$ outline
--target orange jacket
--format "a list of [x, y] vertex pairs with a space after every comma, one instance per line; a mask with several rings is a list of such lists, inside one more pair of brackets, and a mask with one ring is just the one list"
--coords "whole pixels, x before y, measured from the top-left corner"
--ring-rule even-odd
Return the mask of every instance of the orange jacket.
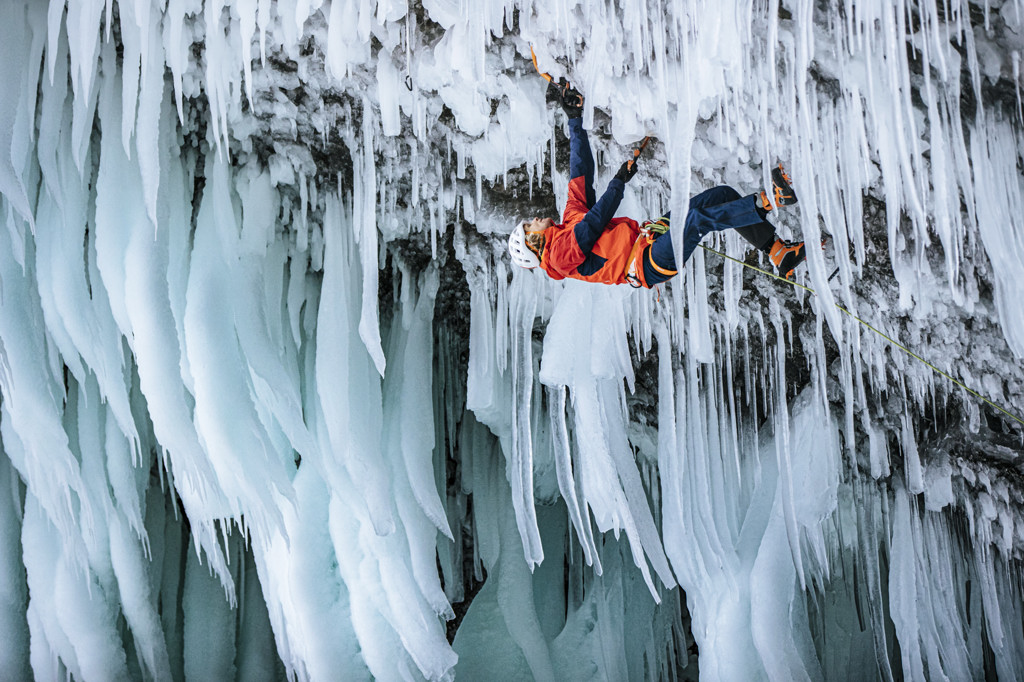
[[553, 279], [571, 278], [607, 284], [626, 283], [625, 274], [633, 246], [640, 233], [638, 222], [628, 217], [613, 217], [622, 198], [624, 183], [618, 179], [612, 179], [600, 200], [595, 203], [593, 188], [593, 159], [586, 132], [582, 127], [582, 119], [570, 119], [570, 180], [568, 188], [568, 197], [562, 224], [547, 228], [540, 266]]

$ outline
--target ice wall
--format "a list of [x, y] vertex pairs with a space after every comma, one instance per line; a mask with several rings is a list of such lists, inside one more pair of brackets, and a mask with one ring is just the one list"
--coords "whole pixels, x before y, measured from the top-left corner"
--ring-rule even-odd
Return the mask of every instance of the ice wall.
[[[1020, 56], [1024, 43], [1022, 2], [580, 2], [343, 0], [54, 2], [0, 4], [0, 438], [0, 679], [43, 679], [688, 679], [832, 679], [853, 668], [880, 679], [1024, 678], [1020, 566], [1024, 324], [1024, 188]], [[598, 156], [598, 190], [639, 137], [656, 137], [620, 209], [638, 217], [683, 210], [690, 195], [718, 182], [754, 192], [782, 159], [796, 182], [801, 204], [776, 218], [781, 233], [814, 243], [804, 275], [814, 297], [698, 250], [681, 276], [657, 293], [550, 280], [510, 268], [502, 246], [510, 224], [524, 213], [559, 214], [566, 180], [563, 127], [527, 57], [533, 44], [542, 70], [569, 77], [586, 95], [585, 121]], [[838, 309], [837, 304], [929, 359], [930, 368]], [[946, 380], [937, 367], [1006, 410], [1002, 413]], [[715, 247], [743, 259], [742, 241], [728, 234]]]

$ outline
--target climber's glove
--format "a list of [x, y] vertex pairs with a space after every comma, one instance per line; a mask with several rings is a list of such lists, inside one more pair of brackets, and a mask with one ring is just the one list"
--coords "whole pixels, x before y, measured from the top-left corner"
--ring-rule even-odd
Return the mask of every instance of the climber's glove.
[[582, 118], [584, 100], [582, 95], [570, 85], [564, 81], [560, 87], [560, 102], [563, 109], [569, 119]]
[[638, 166], [635, 160], [631, 160], [623, 163], [616, 173], [615, 178], [620, 180], [625, 184], [636, 174]]

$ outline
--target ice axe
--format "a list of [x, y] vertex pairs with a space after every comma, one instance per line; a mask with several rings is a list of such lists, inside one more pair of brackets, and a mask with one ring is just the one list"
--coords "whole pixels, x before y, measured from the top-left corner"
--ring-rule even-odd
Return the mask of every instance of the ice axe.
[[578, 107], [583, 107], [583, 96], [577, 91], [571, 85], [563, 76], [557, 83], [550, 74], [541, 71], [537, 62], [537, 57], [531, 45], [530, 47], [532, 60], [534, 66], [538, 73], [552, 85], [560, 90], [563, 101], [565, 100], [567, 94], [573, 94], [578, 98], [577, 103]]
[[631, 171], [633, 166], [645, 148], [648, 144], [651, 138], [650, 136], [645, 136], [638, 147], [633, 151], [633, 158], [628, 161], [628, 167]]
[[[530, 48], [532, 61], [536, 71], [553, 86], [561, 89], [563, 102], [566, 94], [574, 94], [578, 99], [578, 105], [582, 108], [583, 102], [583, 96], [571, 86], [571, 84], [563, 77], [556, 83], [551, 75], [540, 70], [537, 60], [536, 54], [531, 44]], [[646, 136], [641, 142], [639, 146], [633, 151], [633, 158], [628, 161], [628, 167], [631, 169], [649, 142], [652, 137]]]

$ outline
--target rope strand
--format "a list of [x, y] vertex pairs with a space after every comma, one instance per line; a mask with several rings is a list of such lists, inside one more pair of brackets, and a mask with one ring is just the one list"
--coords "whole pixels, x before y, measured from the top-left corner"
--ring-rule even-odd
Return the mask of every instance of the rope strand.
[[[880, 336], [947, 379], [966, 391], [1020, 424], [1024, 426], [1024, 420], [1010, 412], [960, 381], [862, 319], [858, 317], [837, 302], [835, 306], [868, 329]], [[813, 295], [817, 295], [815, 291], [809, 287], [758, 267], [701, 244], [704, 250], [740, 264], [770, 277], [784, 282], [807, 291]]]

